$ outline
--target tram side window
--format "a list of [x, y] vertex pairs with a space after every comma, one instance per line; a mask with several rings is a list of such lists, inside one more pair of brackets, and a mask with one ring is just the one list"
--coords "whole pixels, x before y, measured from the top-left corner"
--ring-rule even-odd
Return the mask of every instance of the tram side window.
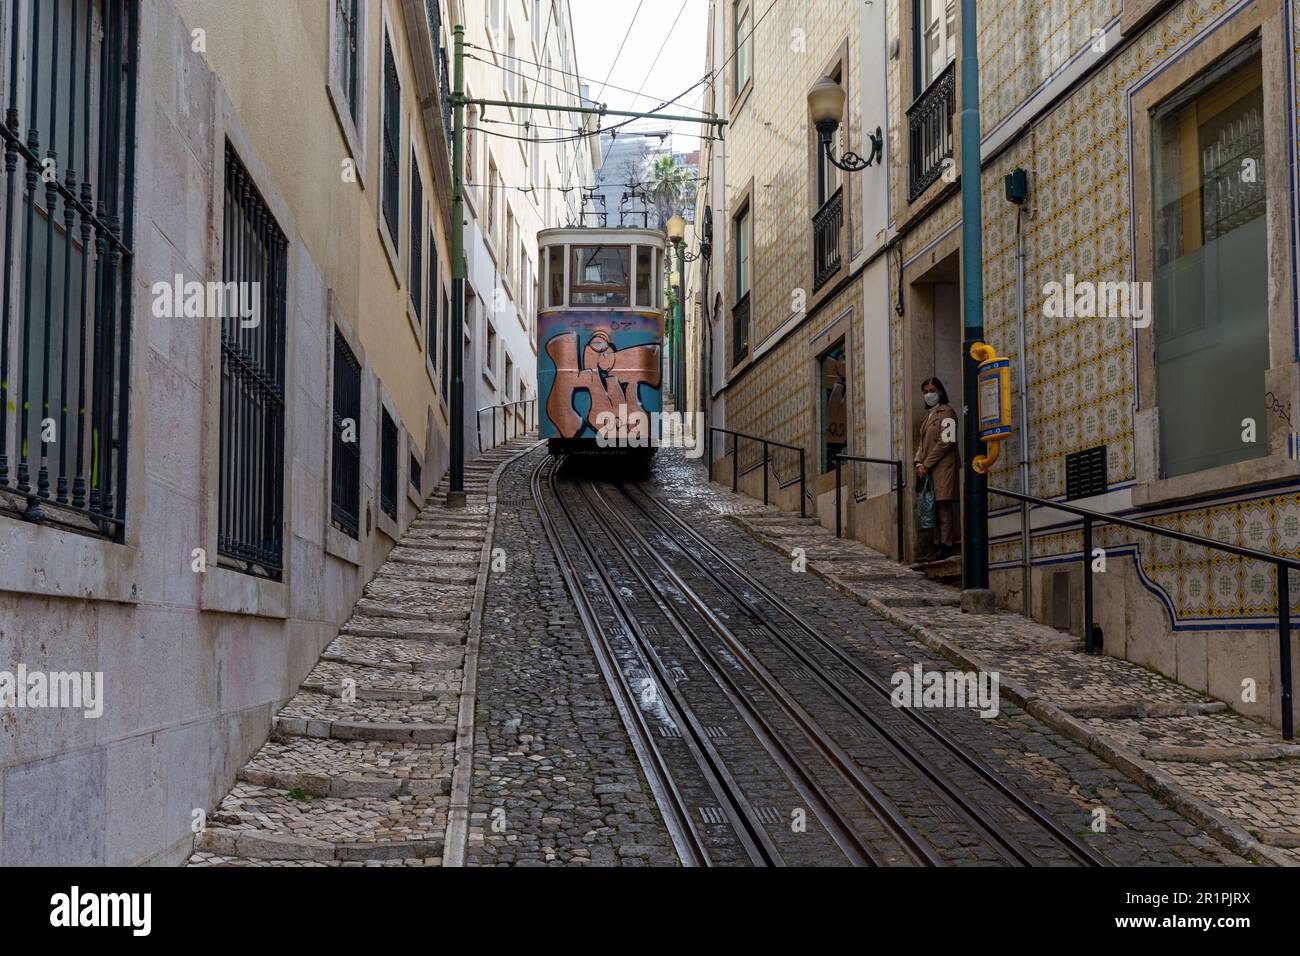
[[554, 246], [549, 249], [548, 256], [548, 307], [553, 308], [563, 308], [564, 276], [564, 246]]
[[630, 248], [625, 246], [573, 246], [570, 267], [570, 306], [626, 307], [630, 305]]
[[654, 308], [659, 311], [664, 311], [665, 305], [663, 300], [664, 290], [664, 282], [662, 273], [663, 263], [663, 257], [659, 250], [655, 250], [654, 287]]
[[653, 299], [653, 248], [648, 246], [637, 246], [636, 295], [635, 304], [638, 309], [656, 309]]

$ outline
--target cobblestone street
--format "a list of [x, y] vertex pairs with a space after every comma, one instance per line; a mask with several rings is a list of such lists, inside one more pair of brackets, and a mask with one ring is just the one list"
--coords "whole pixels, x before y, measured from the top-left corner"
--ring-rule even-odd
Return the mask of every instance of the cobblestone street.
[[[544, 538], [528, 483], [543, 454], [536, 451], [504, 469], [499, 490], [496, 547], [506, 560], [489, 583], [479, 664], [471, 822], [466, 862], [471, 865], [656, 865], [676, 863], [671, 840]], [[989, 721], [966, 709], [936, 709], [928, 716], [1071, 833], [1081, 836], [1107, 862], [1132, 865], [1241, 864], [1245, 847], [1231, 847], [1081, 745], [1004, 698], [998, 717]], [[806, 621], [882, 679], [918, 664], [927, 670], [953, 667], [897, 621], [886, 620], [817, 573], [799, 573], [769, 546], [779, 532], [783, 549], [797, 541], [807, 548], [810, 566], [833, 560], [834, 538], [706, 483], [699, 466], [666, 449], [657, 458], [649, 488], [684, 519], [789, 602]], [[952, 862], [999, 862], [947, 808], [928, 805], [913, 776], [882, 752], [858, 749], [874, 781], [922, 836]], [[835, 714], [807, 697], [840, 742], [854, 749], [861, 733], [849, 714]], [[798, 693], [805, 676], [776, 657], [764, 657], [776, 679]], [[1040, 847], [1044, 862], [1064, 862], [1051, 848]], [[1012, 829], [1023, 823], [1013, 811], [999, 822]], [[1105, 814], [1105, 832], [1092, 832], [1098, 810]], [[901, 568], [893, 572], [901, 580], [925, 579]], [[766, 545], [741, 525], [766, 535]], [[972, 785], [958, 773], [958, 785]]]

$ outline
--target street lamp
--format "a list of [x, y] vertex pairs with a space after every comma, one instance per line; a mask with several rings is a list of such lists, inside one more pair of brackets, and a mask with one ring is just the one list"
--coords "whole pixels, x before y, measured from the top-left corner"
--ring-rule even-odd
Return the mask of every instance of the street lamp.
[[688, 256], [684, 249], [686, 222], [681, 215], [676, 213], [666, 222], [666, 231], [677, 257], [677, 265], [670, 275], [670, 285], [677, 289], [673, 336], [673, 372], [674, 396], [678, 405], [684, 410], [686, 405], [684, 390], [685, 373], [683, 308], [681, 282], [684, 269], [684, 262], [692, 260], [698, 256]]
[[832, 150], [832, 139], [843, 118], [846, 94], [842, 86], [829, 77], [823, 76], [811, 89], [807, 98], [809, 109], [818, 134], [821, 146], [827, 158], [834, 166], [849, 172], [861, 171], [880, 161], [883, 150], [883, 138], [881, 128], [877, 127], [874, 134], [867, 133], [872, 149], [865, 158], [851, 151], [845, 151], [841, 159], [836, 159]]

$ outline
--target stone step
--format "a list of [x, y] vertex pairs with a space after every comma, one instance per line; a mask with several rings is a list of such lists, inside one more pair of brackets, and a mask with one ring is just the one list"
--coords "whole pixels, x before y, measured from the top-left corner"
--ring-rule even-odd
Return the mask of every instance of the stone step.
[[368, 700], [432, 700], [437, 695], [453, 695], [459, 693], [463, 672], [456, 661], [448, 662], [451, 666], [438, 670], [417, 671], [378, 667], [372, 665], [320, 660], [300, 686], [304, 690], [336, 696], [342, 696], [345, 681], [349, 680], [357, 698]]
[[477, 555], [482, 551], [482, 535], [472, 538], [460, 538], [452, 537], [441, 532], [433, 532], [428, 534], [405, 534], [399, 542], [399, 547], [431, 551], [460, 552]]
[[455, 740], [455, 723], [421, 723], [390, 721], [332, 719], [277, 715], [273, 721], [272, 734], [277, 740], [295, 736], [323, 739], [428, 743], [447, 743]]
[[426, 597], [417, 594], [407, 597], [364, 597], [357, 601], [351, 619], [363, 619], [363, 627], [392, 627], [396, 632], [410, 629], [397, 623], [407, 619], [411, 622], [458, 623], [469, 618], [469, 611], [473, 602], [473, 592], [454, 597], [433, 593]]
[[451, 524], [438, 527], [408, 529], [400, 541], [404, 544], [410, 542], [424, 540], [435, 542], [443, 542], [472, 543], [477, 547], [481, 545], [485, 536], [486, 528], [467, 528]]
[[355, 637], [344, 635], [332, 642], [321, 656], [321, 661], [418, 673], [460, 668], [463, 661], [464, 646], [423, 642], [389, 638]]
[[438, 857], [442, 855], [447, 798], [430, 795], [386, 797], [317, 797], [238, 782], [212, 817], [198, 841], [197, 850], [222, 856], [283, 860], [310, 860], [320, 863]]
[[354, 615], [340, 631], [340, 636], [383, 638], [452, 645], [464, 644], [467, 629], [464, 625], [469, 612], [459, 613], [446, 612], [439, 621], [427, 620], [417, 620]]
[[446, 745], [423, 744], [288, 737], [282, 740], [268, 740], [239, 772], [238, 779], [248, 784], [287, 791], [300, 790], [312, 796], [355, 797], [361, 796], [444, 795], [448, 793], [454, 756]]
[[[388, 724], [401, 723], [436, 724], [455, 721], [458, 693], [438, 693], [426, 698], [404, 699], [389, 699], [358, 696], [354, 699], [345, 699], [341, 696], [304, 687], [279, 710], [279, 717], [342, 723]], [[333, 736], [309, 731], [306, 736]]]
[[405, 564], [413, 564], [428, 567], [468, 567], [477, 569], [479, 562], [479, 552], [455, 551], [444, 551], [404, 547], [401, 543], [389, 552], [388, 561]]
[[346, 862], [335, 860], [328, 861], [265, 859], [242, 856], [223, 856], [202, 850], [193, 854], [187, 863], [188, 867], [239, 868], [343, 868], [354, 867], [379, 868], [402, 867], [441, 867], [441, 857], [384, 860], [350, 861]]
[[381, 621], [423, 621], [456, 623], [468, 619], [472, 601], [472, 593], [455, 599], [435, 593], [425, 596], [415, 594], [402, 598], [385, 596], [378, 598], [364, 597], [358, 600], [354, 610], [354, 617], [361, 617], [377, 625]]
[[474, 585], [477, 580], [477, 563], [472, 568], [468, 565], [441, 565], [395, 562], [386, 562], [376, 573], [372, 583], [379, 581], [411, 581], [436, 585]]

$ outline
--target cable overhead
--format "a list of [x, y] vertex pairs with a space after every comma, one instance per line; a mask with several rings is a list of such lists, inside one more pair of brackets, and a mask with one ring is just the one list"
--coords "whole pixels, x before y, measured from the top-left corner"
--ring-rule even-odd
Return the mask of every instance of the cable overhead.
[[643, 6], [645, 0], [638, 0], [638, 4], [635, 12], [617, 52], [599, 92], [596, 94], [595, 98], [598, 102], [601, 93], [603, 93], [613, 72], [616, 67], [628, 39]]
[[[677, 14], [651, 64], [651, 65], [640, 85], [643, 90], [649, 79], [663, 52], [672, 36], [683, 13], [686, 7], [688, 0], [683, 0]], [[636, 94], [643, 97], [647, 94]]]
[[[472, 49], [487, 53], [491, 53], [505, 60], [510, 60], [529, 65], [535, 65], [532, 60], [527, 58], [491, 50], [481, 46], [465, 43], [466, 50]], [[608, 89], [630, 94], [638, 98], [655, 100], [659, 98], [641, 89], [637, 90], [621, 87], [611, 83], [604, 86]], [[572, 74], [576, 80], [590, 84], [596, 83], [593, 78], [576, 74]], [[467, 53], [467, 58], [472, 58], [496, 67], [496, 64], [479, 57], [472, 57]], [[569, 90], [538, 80], [544, 85], [570, 93]], [[536, 77], [540, 77], [543, 68], [539, 68]], [[526, 79], [532, 79], [527, 74], [519, 73]], [[701, 111], [703, 116], [707, 118], [710, 114]], [[503, 70], [508, 69], [502, 65]], [[553, 73], [555, 68], [551, 67]], [[694, 109], [692, 106], [687, 109]], [[512, 70], [508, 72], [518, 72]]]

